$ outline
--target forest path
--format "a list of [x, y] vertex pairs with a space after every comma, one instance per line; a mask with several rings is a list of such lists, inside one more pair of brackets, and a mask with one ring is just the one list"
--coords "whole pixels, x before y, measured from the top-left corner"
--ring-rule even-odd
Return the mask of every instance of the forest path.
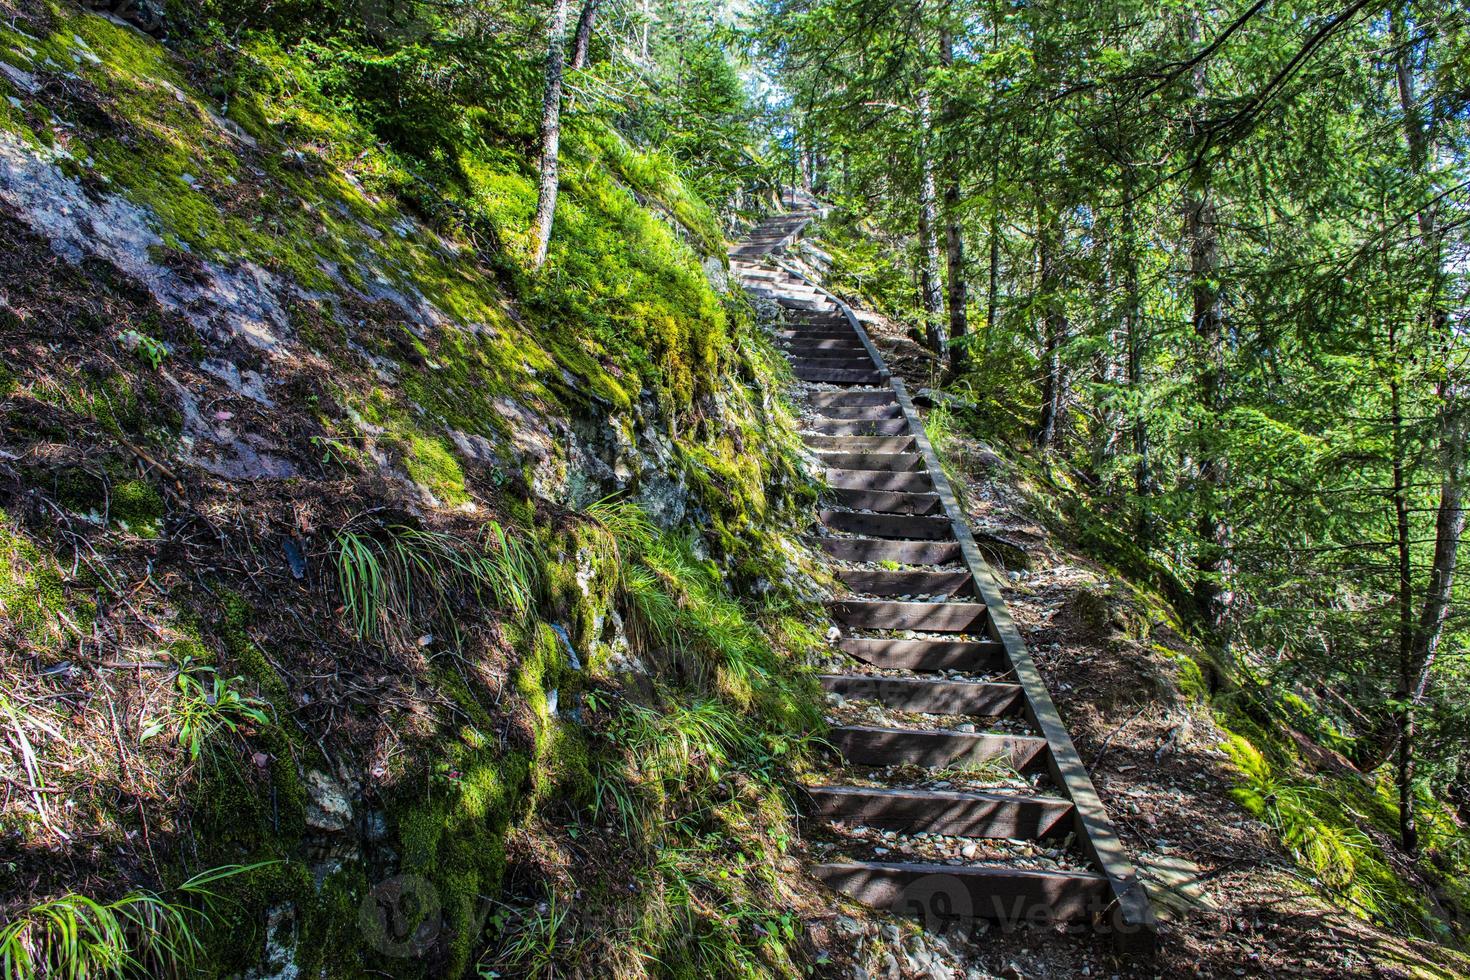
[[802, 436], [818, 460], [829, 493], [818, 515], [817, 545], [834, 561], [836, 577], [851, 593], [828, 604], [842, 634], [822, 683], [828, 695], [835, 759], [822, 784], [808, 787], [814, 874], [833, 888], [867, 904], [925, 918], [933, 926], [957, 918], [1013, 923], [1089, 923], [1134, 952], [1152, 949], [1157, 929], [1148, 898], [1001, 597], [998, 581], [981, 556], [902, 381], [893, 377], [850, 309], [776, 260], [815, 215], [815, 201], [796, 199], [796, 209], [767, 219], [732, 250], [732, 269], [748, 291], [783, 308], [779, 339], [801, 384]]

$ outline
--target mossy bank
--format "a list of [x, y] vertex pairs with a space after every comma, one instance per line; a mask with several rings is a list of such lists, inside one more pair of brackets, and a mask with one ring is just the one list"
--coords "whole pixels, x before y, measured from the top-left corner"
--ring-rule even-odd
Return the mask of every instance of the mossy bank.
[[[7, 285], [0, 342], [1, 722], [14, 734], [0, 832], [8, 942], [54, 968], [63, 954], [45, 943], [44, 903], [92, 898], [116, 918], [147, 898], [208, 913], [131, 941], [140, 974], [192, 963], [204, 975], [439, 976], [585, 970], [702, 975], [791, 974], [808, 957], [782, 864], [792, 831], [785, 785], [821, 723], [802, 654], [817, 641], [797, 531], [814, 493], [799, 475], [777, 361], [743, 300], [724, 287], [724, 227], [666, 154], [632, 142], [597, 104], [570, 113], [564, 138], [563, 185], [550, 262], [530, 268], [536, 61], [507, 47], [501, 76], [477, 79], [476, 103], [447, 87], [419, 105], [418, 80], [341, 41], [282, 28], [225, 30], [207, 9], [179, 16], [170, 46], [115, 18], [52, 1], [0, 8], [0, 262]], [[208, 900], [187, 880], [212, 870]]]

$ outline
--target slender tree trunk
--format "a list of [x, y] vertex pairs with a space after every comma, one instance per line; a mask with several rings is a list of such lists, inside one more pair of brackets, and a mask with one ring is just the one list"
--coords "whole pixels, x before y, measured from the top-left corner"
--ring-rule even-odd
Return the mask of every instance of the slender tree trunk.
[[[1196, 528], [1200, 541], [1196, 562], [1195, 599], [1204, 621], [1218, 633], [1226, 626], [1233, 598], [1229, 585], [1232, 570], [1229, 555], [1231, 540], [1230, 527], [1223, 511], [1227, 464], [1218, 447], [1216, 431], [1224, 405], [1226, 340], [1223, 311], [1218, 282], [1219, 270], [1218, 220], [1206, 164], [1201, 158], [1192, 169], [1185, 201], [1185, 234], [1189, 249], [1193, 324], [1199, 352], [1195, 392], [1204, 417], [1196, 432], [1198, 480]], [[1193, 77], [1196, 101], [1190, 116], [1198, 125], [1208, 92], [1204, 64], [1195, 67]], [[1190, 38], [1197, 43], [1200, 33], [1196, 14], [1190, 23]]]
[[574, 36], [573, 52], [570, 62], [570, 69], [577, 70], [583, 68], [587, 63], [593, 29], [601, 0], [584, 0]]
[[[991, 164], [989, 184], [987, 244], [988, 254], [985, 349], [988, 353], [992, 348], [997, 329], [1000, 252], [999, 188], [1001, 147], [993, 144], [990, 148], [990, 160]], [[990, 50], [993, 55], [999, 51], [1000, 19], [996, 3], [992, 0], [990, 7]], [[998, 82], [993, 80], [990, 87], [990, 105], [993, 116], [999, 100]]]
[[[1401, 662], [1397, 739], [1397, 785], [1399, 796], [1401, 846], [1411, 855], [1417, 855], [1419, 844], [1414, 797], [1416, 713], [1427, 693], [1450, 605], [1459, 547], [1465, 525], [1464, 499], [1466, 472], [1467, 417], [1460, 403], [1459, 379], [1446, 375], [1437, 384], [1441, 486], [1435, 521], [1435, 544], [1428, 585], [1407, 653]], [[1426, 316], [1431, 357], [1448, 358], [1451, 339], [1443, 292], [1446, 276], [1443, 245], [1435, 209], [1427, 205], [1417, 212], [1420, 248], [1424, 251], [1429, 300]], [[1414, 76], [1405, 39], [1407, 14], [1403, 9], [1391, 13], [1390, 32], [1399, 47], [1395, 74], [1411, 173], [1420, 178], [1427, 173], [1431, 133], [1426, 130], [1419, 110]]]
[[[993, 173], [991, 188], [992, 199], [989, 203], [990, 212], [988, 218], [988, 258], [986, 312], [986, 334], [985, 343], [987, 352], [992, 348], [997, 329], [1000, 255], [1000, 235], [999, 208], [995, 198], [998, 181]], [[993, 171], [998, 168], [998, 164], [993, 163]]]
[[[1136, 205], [1130, 191], [1124, 191], [1120, 236], [1123, 305], [1121, 318], [1126, 350], [1126, 377], [1132, 409], [1131, 441], [1135, 460], [1135, 491], [1139, 504], [1136, 528], [1141, 546], [1151, 547], [1154, 535], [1151, 499], [1155, 492], [1150, 454], [1150, 443], [1143, 403], [1145, 395], [1144, 363], [1146, 338], [1143, 325], [1140, 321], [1140, 304], [1136, 215]], [[1131, 167], [1125, 170], [1121, 186], [1128, 188], [1136, 186]]]
[[[968, 287], [963, 238], [959, 215], [961, 194], [958, 162], [953, 150], [946, 150], [945, 157], [943, 203], [947, 281], [947, 302], [950, 338], [958, 342], [968, 334]], [[940, 33], [940, 63], [947, 67], [953, 64], [953, 37], [947, 25]], [[967, 359], [966, 348], [962, 343], [956, 347], [956, 359], [961, 367]], [[953, 108], [947, 100], [941, 116], [947, 125], [953, 120]]]
[[930, 136], [932, 122], [931, 101], [926, 82], [919, 87], [918, 103], [920, 172], [919, 225], [921, 254], [920, 261], [920, 280], [926, 342], [938, 360], [941, 373], [948, 371], [948, 355], [947, 332], [943, 317], [943, 301], [937, 228], [939, 218], [937, 206], [937, 184]]
[[1035, 446], [1042, 451], [1051, 448], [1055, 441], [1063, 396], [1064, 382], [1060, 351], [1067, 329], [1067, 319], [1060, 299], [1057, 249], [1061, 246], [1060, 219], [1044, 215], [1042, 208], [1038, 208], [1038, 245], [1039, 287], [1042, 315], [1042, 354], [1043, 378], [1040, 413], [1034, 441]]
[[538, 202], [535, 221], [536, 233], [536, 248], [533, 260], [534, 267], [540, 268], [547, 258], [559, 185], [558, 174], [561, 102], [564, 77], [564, 48], [569, 0], [554, 0], [549, 28], [548, 55], [545, 81], [541, 130], [541, 154]]
[[1466, 414], [1456, 405], [1453, 393], [1446, 393], [1442, 426], [1441, 449], [1443, 472], [1439, 504], [1436, 513], [1435, 546], [1428, 587], [1410, 651], [1410, 686], [1400, 722], [1398, 778], [1401, 844], [1408, 854], [1417, 855], [1419, 845], [1413, 790], [1415, 763], [1413, 752], [1417, 709], [1422, 703], [1427, 692], [1449, 610], [1460, 542], [1465, 529], [1464, 492], [1466, 461]]

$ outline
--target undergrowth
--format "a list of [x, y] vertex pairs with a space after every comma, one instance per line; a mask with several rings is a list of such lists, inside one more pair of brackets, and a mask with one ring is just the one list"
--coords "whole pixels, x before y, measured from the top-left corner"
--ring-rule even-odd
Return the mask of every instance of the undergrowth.
[[212, 886], [259, 867], [234, 865], [216, 868], [193, 876], [165, 895], [141, 888], [110, 901], [99, 901], [81, 894], [69, 894], [25, 908], [0, 930], [0, 964], [5, 980], [37, 980], [54, 977], [78, 980], [95, 977], [142, 978], [181, 974], [193, 966], [204, 951], [198, 928], [211, 919], [217, 896]]

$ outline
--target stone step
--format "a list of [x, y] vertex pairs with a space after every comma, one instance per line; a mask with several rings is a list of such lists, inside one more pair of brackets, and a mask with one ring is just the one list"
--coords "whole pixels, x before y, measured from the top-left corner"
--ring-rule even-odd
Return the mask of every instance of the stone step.
[[989, 866], [964, 866], [870, 862], [821, 864], [812, 869], [816, 877], [834, 890], [872, 907], [931, 920], [936, 930], [944, 920], [982, 919], [1011, 925], [1024, 923], [1039, 927], [1057, 923], [1105, 919], [1113, 900], [1109, 881], [1105, 876], [1086, 872], [1056, 872]]
[[969, 634], [984, 637], [988, 613], [986, 604], [975, 602], [906, 602], [878, 599], [839, 599], [828, 601], [825, 605], [830, 616], [838, 623], [852, 628], [873, 629], [916, 630], [926, 632]]
[[901, 408], [896, 403], [890, 405], [812, 406], [813, 413], [822, 418], [837, 421], [883, 421], [895, 419], [903, 419]]
[[900, 417], [888, 419], [854, 420], [832, 419], [815, 419], [806, 424], [805, 428], [815, 434], [842, 435], [898, 435], [908, 432], [908, 425], [905, 419]]
[[939, 835], [1040, 841], [1063, 837], [1070, 831], [1071, 802], [1056, 797], [995, 793], [846, 786], [818, 786], [805, 790], [812, 801], [811, 816], [831, 821], [876, 828], [897, 830], [910, 834], [923, 832]]
[[893, 709], [943, 715], [969, 715], [985, 717], [998, 717], [1016, 712], [1021, 706], [1021, 688], [1016, 684], [903, 677], [890, 677], [856, 674], [825, 674], [818, 678], [824, 690], [851, 699], [875, 700]]
[[969, 572], [896, 571], [860, 569], [839, 569], [836, 573], [837, 578], [855, 592], [874, 595], [893, 596], [897, 595], [920, 596], [942, 595], [952, 597], [962, 596], [971, 597], [975, 595], [974, 584]]
[[799, 380], [816, 383], [868, 385], [881, 383], [883, 376], [871, 365], [865, 370], [856, 370], [808, 367], [799, 365], [794, 367], [793, 372]]
[[1009, 670], [1010, 665], [1002, 644], [994, 641], [913, 640], [859, 637], [845, 637], [836, 644], [839, 650], [856, 659], [880, 668], [919, 671], [957, 670], [980, 674], [992, 673]]
[[845, 507], [888, 514], [908, 514], [925, 516], [938, 514], [942, 510], [937, 493], [904, 493], [888, 491], [848, 489], [833, 489], [832, 494], [836, 502]]
[[814, 392], [807, 396], [806, 403], [817, 408], [865, 406], [898, 406], [897, 395], [891, 389], [885, 388], [875, 391], [827, 392]]
[[913, 452], [916, 447], [915, 437], [911, 435], [893, 436], [840, 436], [806, 435], [802, 437], [806, 445], [819, 450], [865, 453], [904, 453]]
[[846, 452], [818, 452], [818, 459], [829, 468], [865, 471], [894, 472], [915, 472], [924, 470], [923, 458], [918, 453]]
[[838, 560], [857, 562], [874, 562], [891, 561], [909, 565], [946, 565], [958, 562], [962, 556], [957, 542], [934, 542], [904, 541], [863, 538], [822, 537], [817, 544], [825, 553]]
[[855, 511], [824, 509], [819, 512], [819, 519], [824, 526], [835, 530], [877, 538], [942, 541], [954, 539], [952, 526], [948, 518], [933, 516], [919, 516], [895, 514], [872, 514]]
[[827, 741], [849, 764], [872, 766], [909, 764], [936, 769], [997, 761], [1023, 773], [1037, 771], [1045, 766], [1048, 750], [1046, 740], [1039, 737], [987, 732], [974, 733], [860, 726], [835, 726], [828, 731]]

